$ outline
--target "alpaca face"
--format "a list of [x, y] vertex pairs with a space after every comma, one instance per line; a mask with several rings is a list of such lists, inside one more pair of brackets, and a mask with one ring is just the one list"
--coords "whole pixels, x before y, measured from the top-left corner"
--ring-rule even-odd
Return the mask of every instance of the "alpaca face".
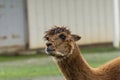
[[70, 54], [71, 50], [75, 49], [74, 48], [74, 41], [77, 41], [81, 38], [79, 36], [71, 34], [69, 30], [64, 27], [56, 27], [54, 28], [53, 28], [46, 32], [46, 35], [44, 37], [46, 41], [46, 53], [57, 58], [61, 58], [65, 57]]

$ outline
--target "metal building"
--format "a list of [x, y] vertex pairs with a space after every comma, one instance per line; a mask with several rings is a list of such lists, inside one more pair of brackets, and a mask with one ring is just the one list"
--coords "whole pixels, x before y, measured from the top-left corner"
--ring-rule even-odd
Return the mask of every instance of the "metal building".
[[44, 31], [45, 31], [50, 28], [54, 25], [61, 25], [68, 26], [71, 30], [72, 32], [82, 36], [82, 39], [77, 43], [80, 44], [86, 44], [101, 43], [112, 42], [113, 40], [113, 0], [0, 0], [0, 25], [1, 23], [0, 30], [0, 48], [5, 48], [14, 47], [20, 49], [27, 49], [25, 48], [34, 49], [44, 47], [44, 39], [43, 41]]

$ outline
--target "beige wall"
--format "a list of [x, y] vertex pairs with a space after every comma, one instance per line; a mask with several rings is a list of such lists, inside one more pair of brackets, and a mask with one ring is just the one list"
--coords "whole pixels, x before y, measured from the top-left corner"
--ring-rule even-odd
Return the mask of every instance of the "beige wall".
[[0, 0], [0, 52], [1, 50], [3, 51], [7, 50], [9, 48], [21, 49], [22, 47], [22, 49], [25, 48], [26, 42], [26, 34], [25, 30], [26, 32], [25, 26], [26, 28], [26, 24], [25, 20], [26, 22], [25, 13], [25, 4], [24, 6], [25, 1], [23, 0]]
[[27, 0], [28, 4], [28, 15], [29, 25], [29, 29], [30, 39], [29, 37], [30, 48], [36, 48], [43, 47], [44, 45], [44, 39], [43, 41], [44, 31], [45, 31], [50, 28], [51, 28], [52, 25], [62, 25], [69, 26], [72, 32], [82, 36], [82, 39], [77, 43], [82, 44], [86, 44], [99, 43], [108, 42], [112, 42], [113, 38], [113, 14], [112, 0]]

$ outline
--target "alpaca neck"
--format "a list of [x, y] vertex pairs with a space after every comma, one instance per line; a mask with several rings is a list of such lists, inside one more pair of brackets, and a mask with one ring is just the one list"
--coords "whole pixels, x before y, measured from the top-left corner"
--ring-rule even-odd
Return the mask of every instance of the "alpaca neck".
[[88, 76], [92, 74], [92, 71], [88, 64], [86, 62], [81, 55], [79, 49], [76, 45], [75, 43], [75, 48], [72, 54], [68, 57], [67, 58], [60, 61], [59, 60], [57, 61], [58, 65], [66, 79], [69, 80], [87, 80], [85, 79], [90, 77]]

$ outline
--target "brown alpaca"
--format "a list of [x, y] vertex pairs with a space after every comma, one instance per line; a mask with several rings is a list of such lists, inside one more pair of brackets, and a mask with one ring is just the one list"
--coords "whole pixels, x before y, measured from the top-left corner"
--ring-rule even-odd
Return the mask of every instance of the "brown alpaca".
[[47, 41], [46, 46], [47, 46], [46, 50], [47, 54], [48, 54], [54, 57], [58, 65], [66, 80], [120, 80], [120, 58], [118, 58], [98, 68], [91, 68], [88, 64], [84, 59], [81, 54], [79, 49], [75, 42], [76, 41], [77, 41], [82, 37], [80, 37], [77, 35], [71, 34], [71, 33], [67, 28], [63, 27], [57, 27], [57, 26], [53, 28], [48, 31], [46, 31], [46, 33], [44, 37], [46, 40]]

